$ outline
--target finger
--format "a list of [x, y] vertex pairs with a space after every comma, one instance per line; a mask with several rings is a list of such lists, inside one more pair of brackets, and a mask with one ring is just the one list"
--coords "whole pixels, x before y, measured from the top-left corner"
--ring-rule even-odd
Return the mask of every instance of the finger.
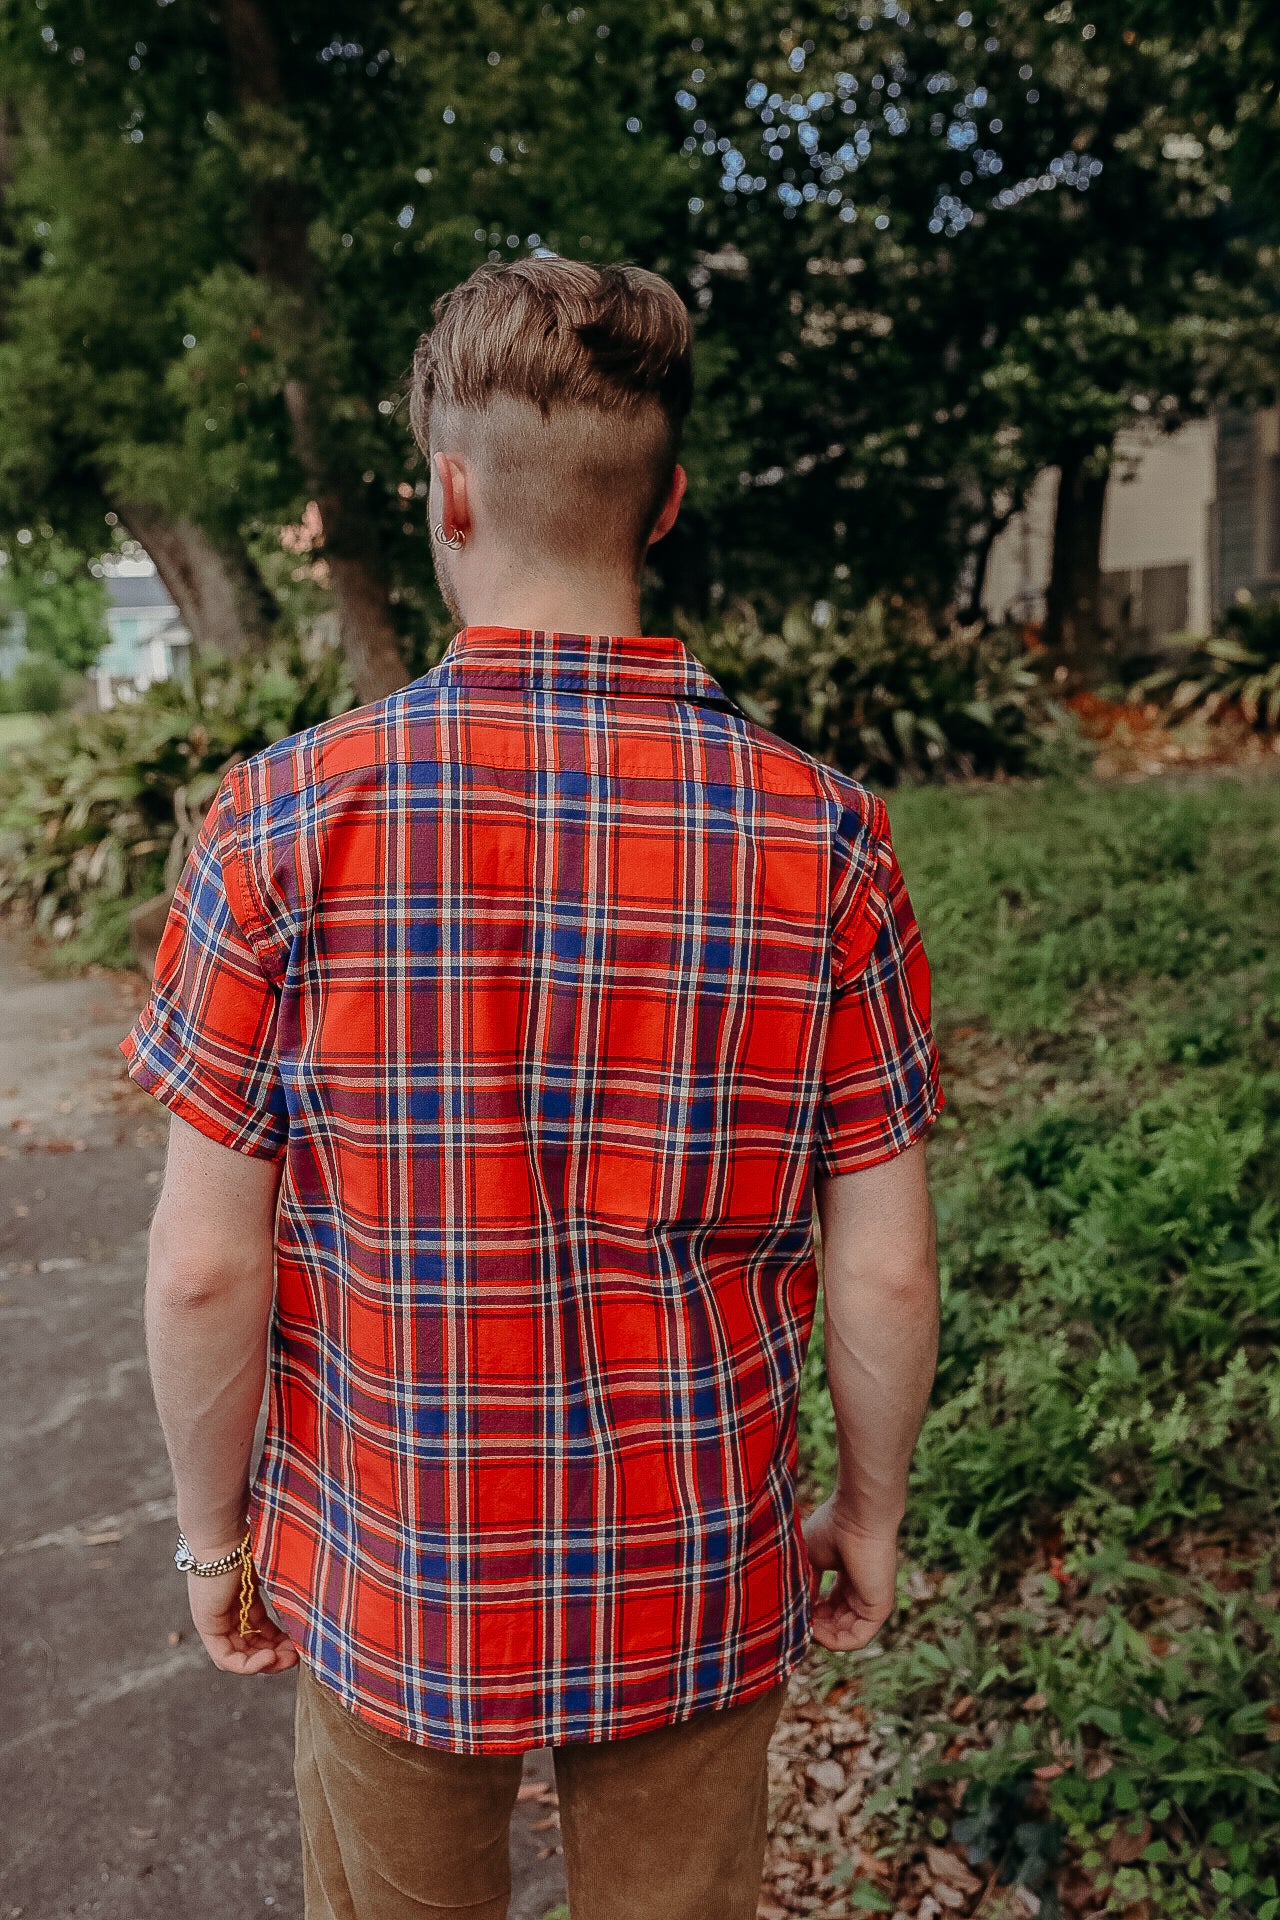
[[242, 1677], [250, 1677], [277, 1670], [277, 1650], [272, 1647], [252, 1648], [232, 1647], [218, 1663], [221, 1670]]
[[813, 1625], [813, 1638], [827, 1650], [839, 1652], [850, 1652], [863, 1649], [871, 1643], [879, 1629], [877, 1623], [869, 1620], [831, 1621], [815, 1618]]
[[819, 1598], [812, 1611], [813, 1634], [823, 1645], [838, 1646], [839, 1650], [855, 1650], [869, 1644], [889, 1617], [891, 1607], [867, 1606], [856, 1593], [851, 1593], [841, 1575], [826, 1595]]
[[258, 1637], [241, 1642], [241, 1649], [246, 1653], [269, 1652], [279, 1669], [297, 1664], [298, 1652], [287, 1634], [277, 1632], [270, 1636]]

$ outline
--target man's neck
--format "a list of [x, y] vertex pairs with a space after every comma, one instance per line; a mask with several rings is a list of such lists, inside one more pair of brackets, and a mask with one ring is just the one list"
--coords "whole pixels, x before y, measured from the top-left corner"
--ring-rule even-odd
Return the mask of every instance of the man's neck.
[[583, 634], [636, 635], [640, 632], [639, 588], [636, 580], [615, 573], [567, 574], [541, 577], [512, 568], [489, 578], [466, 583], [456, 582], [462, 618], [467, 625]]

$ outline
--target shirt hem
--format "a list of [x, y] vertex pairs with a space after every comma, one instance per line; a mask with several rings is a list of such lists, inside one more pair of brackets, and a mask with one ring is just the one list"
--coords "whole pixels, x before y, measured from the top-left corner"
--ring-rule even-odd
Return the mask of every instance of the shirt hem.
[[285, 1604], [279, 1604], [271, 1591], [269, 1576], [261, 1578], [271, 1608], [289, 1632], [313, 1678], [352, 1716], [379, 1735], [428, 1750], [465, 1755], [515, 1755], [550, 1747], [606, 1745], [683, 1724], [706, 1713], [743, 1706], [786, 1681], [806, 1657], [812, 1636], [807, 1621], [797, 1644], [788, 1646], [777, 1661], [723, 1700], [692, 1702], [677, 1712], [658, 1710], [633, 1724], [597, 1734], [552, 1738], [545, 1729], [534, 1728], [523, 1736], [455, 1738], [415, 1730], [406, 1720], [374, 1709], [350, 1687], [334, 1683], [310, 1654], [311, 1635], [301, 1615]]

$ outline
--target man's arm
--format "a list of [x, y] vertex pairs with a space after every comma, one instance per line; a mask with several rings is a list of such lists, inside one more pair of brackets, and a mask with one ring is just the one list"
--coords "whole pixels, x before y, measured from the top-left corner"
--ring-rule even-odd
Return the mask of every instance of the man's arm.
[[[281, 1163], [224, 1148], [175, 1116], [171, 1128], [164, 1181], [151, 1229], [146, 1294], [147, 1348], [156, 1402], [175, 1478], [179, 1524], [197, 1560], [214, 1560], [239, 1547], [244, 1531], [254, 1433], [263, 1395], [274, 1280], [275, 1215]], [[276, 1671], [297, 1663], [292, 1645], [256, 1600], [251, 1637], [239, 1635], [239, 1573], [212, 1578], [188, 1577], [193, 1619], [215, 1664], [237, 1673]]]
[[839, 1463], [836, 1489], [804, 1524], [815, 1582], [829, 1569], [838, 1575], [828, 1595], [814, 1600], [814, 1637], [828, 1649], [850, 1650], [866, 1646], [893, 1610], [897, 1563], [897, 1533], [905, 1510], [909, 1464], [922, 1423], [937, 1362], [938, 1284], [933, 1217], [927, 1189], [923, 1143], [858, 1173], [818, 1179], [817, 1196], [822, 1230], [826, 1368], [836, 1420]]

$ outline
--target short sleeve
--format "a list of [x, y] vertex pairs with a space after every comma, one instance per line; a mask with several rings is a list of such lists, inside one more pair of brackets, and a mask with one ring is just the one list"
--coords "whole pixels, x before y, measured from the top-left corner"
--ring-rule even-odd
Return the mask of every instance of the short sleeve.
[[827, 1176], [855, 1172], [892, 1157], [917, 1141], [935, 1120], [943, 1105], [937, 1053], [931, 1029], [931, 978], [921, 936], [893, 847], [883, 803], [876, 799], [869, 824], [844, 851], [832, 899], [832, 956], [833, 990], [824, 1062], [823, 1089], [816, 1145], [816, 1168]]
[[[235, 815], [225, 781], [184, 867], [161, 941], [148, 1005], [121, 1046], [131, 1079], [188, 1123], [218, 1143], [253, 1156], [277, 1158], [287, 1142], [288, 1115], [276, 1052], [278, 994], [243, 929], [246, 897], [235, 839]], [[240, 919], [233, 910], [233, 899], [241, 903]]]

